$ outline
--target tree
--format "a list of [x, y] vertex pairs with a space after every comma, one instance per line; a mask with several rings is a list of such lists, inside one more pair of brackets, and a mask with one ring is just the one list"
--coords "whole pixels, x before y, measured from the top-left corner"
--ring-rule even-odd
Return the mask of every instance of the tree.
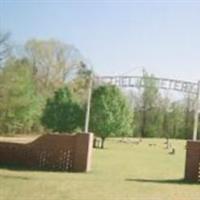
[[0, 66], [1, 68], [1, 64], [3, 61], [8, 55], [10, 51], [10, 47], [9, 42], [10, 34], [8, 33], [4, 33], [0, 31]]
[[42, 40], [32, 39], [27, 42], [25, 46], [27, 60], [28, 59], [32, 64], [35, 78], [38, 83], [39, 90], [45, 93], [49, 91], [53, 91], [63, 86], [67, 78], [72, 78], [74, 72], [80, 67], [80, 63], [82, 58], [79, 52], [76, 48], [71, 45], [66, 44], [61, 42], [57, 40]]
[[0, 75], [0, 131], [3, 133], [29, 132], [30, 132], [33, 126], [35, 126], [37, 120], [38, 120], [40, 113], [40, 108], [37, 106], [39, 105], [34, 83], [32, 77], [32, 73], [30, 65], [28, 61], [24, 59], [9, 59], [5, 64]]
[[80, 106], [75, 100], [72, 95], [72, 94], [68, 88], [63, 88], [56, 91], [53, 98], [48, 98], [47, 103], [43, 113], [42, 119], [42, 123], [46, 128], [50, 129], [54, 132], [62, 132], [60, 133], [66, 132], [70, 133], [74, 131], [79, 128], [79, 129], [82, 128], [83, 122], [83, 112]]
[[184, 129], [183, 131], [184, 127], [184, 108], [182, 104], [182, 102], [178, 102], [180, 101], [176, 102], [173, 102], [171, 106], [172, 106], [172, 110], [169, 115], [170, 117], [169, 116], [169, 121], [171, 125], [171, 133], [170, 137], [175, 138], [185, 138]]
[[[91, 76], [91, 71], [89, 70], [85, 67], [83, 67], [83, 68], [79, 70], [76, 77], [72, 80], [68, 82], [67, 83], [73, 93], [73, 94], [82, 106], [86, 105], [87, 100], [88, 96], [89, 81]], [[95, 85], [94, 79], [93, 81], [93, 85]]]
[[103, 85], [105, 86], [100, 86], [94, 90], [92, 95], [91, 110], [91, 117], [90, 121], [91, 129], [94, 133], [102, 139], [102, 144], [101, 148], [104, 148], [104, 143], [106, 138], [113, 135], [114, 136], [119, 136], [127, 134], [131, 134], [129, 133], [132, 132], [132, 126], [131, 128], [133, 118], [132, 115], [132, 109], [130, 109], [129, 105], [126, 98], [123, 94], [120, 89], [115, 86], [107, 85]]
[[173, 107], [171, 107], [171, 102], [168, 96], [169, 96], [168, 90], [165, 94], [165, 97], [160, 98], [160, 104], [158, 105], [160, 109], [160, 113], [159, 113], [161, 117], [162, 121], [161, 119], [161, 129], [160, 134], [156, 134], [155, 136], [157, 137], [158, 136], [165, 137], [167, 142], [166, 141], [167, 147], [168, 149], [169, 145], [169, 139], [171, 135], [171, 124], [172, 126], [171, 121], [171, 114]]
[[193, 95], [187, 94], [184, 96], [184, 121], [183, 130], [184, 138], [187, 139], [192, 139], [193, 130], [194, 122], [194, 112], [195, 98], [191, 96]]
[[161, 97], [159, 93], [159, 90], [156, 84], [156, 80], [154, 79], [153, 75], [148, 75], [148, 73], [144, 71], [143, 84], [143, 89], [141, 90], [140, 91], [135, 103], [135, 120], [137, 125], [136, 129], [137, 129], [139, 133], [138, 135], [141, 137], [153, 137], [162, 131], [161, 125], [162, 123], [162, 119], [160, 107], [159, 108]]

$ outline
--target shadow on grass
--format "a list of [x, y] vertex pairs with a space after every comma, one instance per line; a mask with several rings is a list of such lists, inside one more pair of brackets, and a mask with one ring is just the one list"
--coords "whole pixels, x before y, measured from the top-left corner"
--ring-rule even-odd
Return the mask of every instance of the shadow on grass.
[[25, 180], [30, 180], [30, 178], [28, 177], [22, 176], [8, 175], [0, 175], [0, 178], [5, 179], [12, 179]]
[[68, 173], [72, 171], [57, 170], [56, 168], [55, 170], [49, 169], [33, 168], [29, 168], [24, 166], [18, 165], [9, 165], [11, 164], [7, 165], [9, 164], [5, 165], [6, 164], [2, 165], [1, 163], [0, 168], [0, 169], [4, 169], [16, 171], [25, 171], [29, 172], [27, 171], [34, 172], [62, 172], [60, 173], [64, 172], [68, 172]]
[[162, 180], [158, 179], [125, 179], [125, 181], [131, 181], [135, 182], [148, 183], [164, 184], [173, 184], [188, 185], [200, 185], [200, 182], [191, 182], [184, 179], [166, 179]]

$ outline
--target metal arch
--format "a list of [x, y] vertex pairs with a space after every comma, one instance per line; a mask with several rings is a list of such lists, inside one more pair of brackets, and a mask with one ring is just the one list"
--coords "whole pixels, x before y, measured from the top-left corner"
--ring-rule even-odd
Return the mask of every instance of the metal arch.
[[196, 141], [198, 137], [197, 135], [198, 133], [199, 111], [200, 113], [199, 109], [200, 103], [199, 104], [200, 98], [200, 81], [196, 83], [194, 82], [184, 81], [180, 80], [163, 78], [153, 77], [130, 76], [129, 76], [97, 76], [99, 77], [95, 77], [96, 81], [101, 84], [101, 83], [105, 83], [115, 85], [121, 87], [134, 87], [138, 88], [146, 86], [145, 85], [144, 80], [147, 79], [153, 80], [155, 81], [157, 86], [162, 89], [172, 90], [185, 93], [194, 94], [196, 97], [194, 112], [194, 119], [193, 136], [193, 140]]
[[198, 90], [198, 83], [186, 81], [172, 79], [153, 77], [149, 77], [131, 76], [100, 76], [95, 79], [100, 83], [106, 83], [114, 85], [121, 87], [135, 87], [137, 88], [144, 87], [144, 80], [146, 79], [153, 80], [155, 81], [157, 86], [162, 89], [173, 90], [180, 92], [190, 93], [193, 94], [197, 94]]

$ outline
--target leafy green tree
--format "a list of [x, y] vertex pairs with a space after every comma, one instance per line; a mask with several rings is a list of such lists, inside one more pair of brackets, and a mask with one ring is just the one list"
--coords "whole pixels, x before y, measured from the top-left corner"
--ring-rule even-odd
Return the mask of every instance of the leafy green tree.
[[24, 59], [9, 59], [5, 64], [0, 75], [0, 132], [5, 133], [30, 132], [32, 128], [35, 124], [40, 114], [40, 109], [38, 106], [38, 97], [36, 93], [35, 86], [32, 77], [32, 73], [30, 65], [28, 61]]
[[162, 118], [161, 114], [162, 112], [159, 106], [160, 104], [161, 97], [159, 91], [157, 87], [156, 82], [153, 78], [153, 75], [150, 75], [146, 72], [144, 72], [143, 83], [143, 88], [139, 91], [138, 96], [136, 99], [135, 106], [135, 118], [136, 130], [138, 131], [137, 135], [141, 137], [153, 137], [159, 134], [162, 129], [161, 125], [162, 123]]
[[91, 129], [94, 133], [102, 139], [102, 144], [101, 148], [104, 148], [104, 143], [106, 138], [110, 136], [123, 136], [131, 133], [132, 132], [132, 128], [131, 126], [133, 121], [132, 110], [129, 105], [127, 99], [120, 89], [115, 86], [108, 85], [104, 85], [99, 87], [94, 90], [92, 95], [91, 110], [91, 117], [90, 121]]
[[171, 126], [171, 130], [170, 133], [171, 131], [170, 137], [175, 138], [185, 138], [184, 131], [183, 132], [184, 126], [184, 108], [181, 102], [173, 102], [171, 106], [172, 107], [172, 111], [169, 114], [169, 123], [171, 124], [170, 128]]
[[[194, 112], [195, 98], [191, 95], [187, 94], [187, 96], [186, 94], [183, 101], [184, 111], [184, 123], [182, 128], [183, 134], [185, 139], [192, 139], [193, 130], [194, 122]], [[200, 130], [199, 128], [198, 130]]]
[[53, 98], [49, 98], [46, 105], [42, 118], [42, 123], [46, 128], [50, 129], [54, 132], [59, 132], [63, 133], [66, 132], [70, 133], [74, 131], [79, 128], [82, 128], [83, 120], [83, 112], [80, 106], [75, 100], [72, 95], [72, 94], [68, 88], [63, 88], [56, 91]]

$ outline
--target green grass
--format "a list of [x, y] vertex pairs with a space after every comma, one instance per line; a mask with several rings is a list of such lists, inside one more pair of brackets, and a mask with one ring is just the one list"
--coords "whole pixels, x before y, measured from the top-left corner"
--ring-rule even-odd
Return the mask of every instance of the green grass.
[[[176, 150], [176, 155], [169, 155], [164, 148], [164, 140], [160, 139], [145, 139], [142, 143], [138, 145], [121, 143], [115, 140], [109, 140], [106, 144], [106, 149], [102, 150], [98, 149], [93, 152], [93, 167], [90, 173], [43, 172], [34, 171], [12, 170], [0, 168], [0, 199], [3, 200], [200, 200], [200, 184], [190, 184], [182, 181], [184, 175], [185, 153], [185, 141], [173, 140], [172, 143]], [[148, 143], [156, 143], [156, 146], [149, 146]]]

